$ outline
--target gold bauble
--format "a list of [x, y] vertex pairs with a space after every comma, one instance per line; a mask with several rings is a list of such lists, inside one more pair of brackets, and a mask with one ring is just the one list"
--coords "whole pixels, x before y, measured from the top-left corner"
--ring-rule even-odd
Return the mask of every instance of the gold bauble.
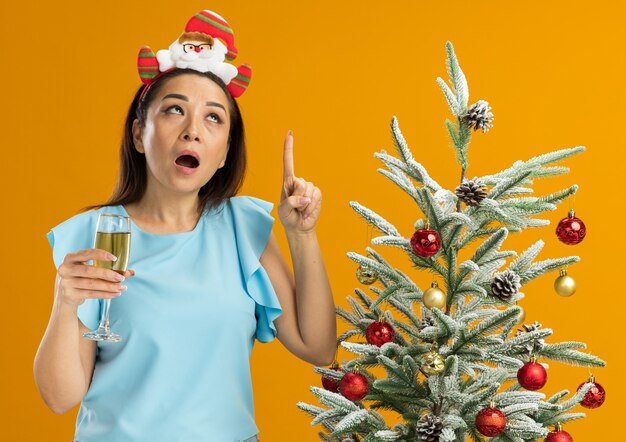
[[576, 281], [570, 276], [566, 272], [563, 268], [560, 272], [560, 276], [555, 280], [554, 284], [554, 288], [557, 293], [561, 296], [566, 297], [570, 296], [574, 294], [576, 290]]
[[431, 287], [424, 292], [423, 297], [423, 303], [427, 308], [431, 308], [436, 307], [442, 310], [446, 308], [446, 295], [442, 290], [438, 288], [437, 282], [433, 282]]
[[356, 275], [359, 282], [366, 285], [370, 285], [377, 281], [378, 277], [377, 273], [374, 270], [361, 266], [356, 270]]
[[424, 375], [428, 376], [440, 374], [444, 370], [445, 366], [445, 362], [443, 358], [440, 354], [435, 351], [431, 351], [422, 356], [422, 365], [420, 366], [420, 370]]
[[522, 324], [526, 317], [526, 315], [525, 311], [521, 306], [517, 305], [521, 310], [519, 315], [518, 318], [517, 322], [518, 324]]

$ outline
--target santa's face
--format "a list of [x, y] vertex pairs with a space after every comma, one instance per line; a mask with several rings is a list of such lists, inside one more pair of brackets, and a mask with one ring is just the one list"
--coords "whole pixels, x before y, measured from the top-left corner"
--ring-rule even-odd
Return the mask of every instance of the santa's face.
[[220, 40], [214, 38], [212, 46], [205, 41], [195, 40], [191, 39], [185, 40], [181, 44], [178, 39], [172, 43], [169, 48], [171, 58], [175, 61], [180, 60], [191, 62], [197, 60], [204, 60], [213, 59], [220, 62], [223, 62], [228, 49]]
[[161, 88], [147, 109], [145, 128], [140, 128], [137, 119], [133, 124], [133, 133], [136, 149], [145, 154], [148, 178], [148, 187], [155, 186], [161, 190], [197, 194], [200, 188], [210, 180], [218, 169], [224, 166], [228, 150], [230, 119], [228, 99], [222, 89], [210, 79], [191, 74], [183, 74], [168, 80]]

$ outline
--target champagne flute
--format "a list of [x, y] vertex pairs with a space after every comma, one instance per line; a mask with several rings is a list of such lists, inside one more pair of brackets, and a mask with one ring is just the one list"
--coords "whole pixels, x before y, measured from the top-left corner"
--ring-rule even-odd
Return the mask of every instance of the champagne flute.
[[[123, 276], [127, 268], [130, 251], [130, 218], [124, 215], [99, 213], [94, 243], [94, 248], [102, 249], [111, 253], [117, 257], [116, 261], [104, 260], [93, 260], [94, 266], [113, 270]], [[111, 298], [104, 299], [104, 309], [102, 310], [100, 322], [98, 329], [88, 332], [83, 333], [84, 338], [97, 341], [103, 341], [118, 342], [122, 340], [121, 336], [111, 331], [109, 327], [109, 314]]]

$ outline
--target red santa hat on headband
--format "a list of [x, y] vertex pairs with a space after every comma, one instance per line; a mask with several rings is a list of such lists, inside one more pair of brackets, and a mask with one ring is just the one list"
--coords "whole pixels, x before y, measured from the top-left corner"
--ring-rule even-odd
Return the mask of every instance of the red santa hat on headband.
[[230, 61], [234, 60], [237, 56], [238, 52], [234, 44], [234, 33], [232, 29], [224, 19], [216, 13], [208, 10], [203, 10], [194, 15], [187, 23], [185, 27], [185, 32], [198, 32], [212, 36], [212, 37], [221, 39], [226, 45], [228, 51], [225, 58]]
[[147, 85], [151, 83], [162, 74], [176, 67], [196, 70], [202, 72], [210, 71], [223, 80], [232, 96], [237, 97], [245, 92], [251, 79], [251, 68], [246, 63], [237, 67], [223, 61], [236, 59], [238, 52], [234, 44], [234, 33], [232, 29], [224, 19], [213, 11], [204, 10], [195, 14], [187, 23], [184, 31], [170, 46], [167, 50], [159, 50], [155, 55], [149, 46], [145, 46], [140, 49], [137, 61], [137, 66], [141, 81]]

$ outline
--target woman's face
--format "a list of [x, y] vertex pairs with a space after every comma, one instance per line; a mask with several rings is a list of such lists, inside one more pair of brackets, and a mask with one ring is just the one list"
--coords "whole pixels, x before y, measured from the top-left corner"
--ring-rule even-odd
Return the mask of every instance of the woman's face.
[[[157, 93], [147, 110], [145, 128], [140, 128], [137, 118], [133, 124], [133, 136], [136, 150], [145, 154], [146, 160], [149, 186], [156, 184], [169, 190], [185, 193], [195, 193], [210, 180], [216, 171], [224, 165], [228, 151], [230, 120], [228, 99], [222, 89], [210, 79], [191, 74], [184, 74], [169, 79]], [[155, 179], [158, 183], [150, 183]]]

